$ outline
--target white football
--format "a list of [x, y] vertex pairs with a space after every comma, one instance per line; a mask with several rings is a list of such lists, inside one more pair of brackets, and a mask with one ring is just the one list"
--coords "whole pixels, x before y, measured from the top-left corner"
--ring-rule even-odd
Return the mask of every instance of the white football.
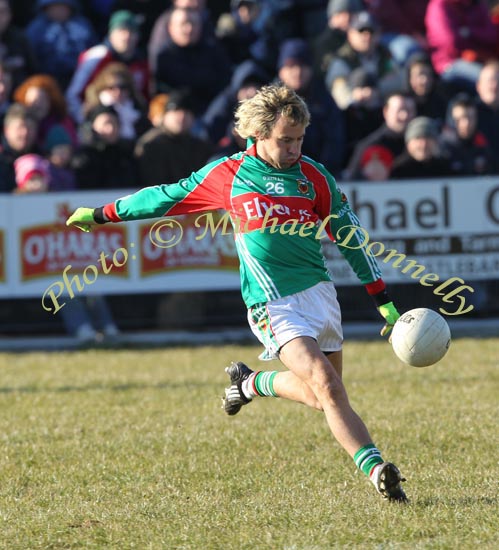
[[449, 348], [451, 340], [451, 335], [449, 327], [445, 319], [435, 311], [427, 308], [417, 308], [405, 312], [397, 321], [392, 329], [391, 343], [394, 351], [399, 359], [410, 366], [419, 367], [431, 366], [444, 357]]

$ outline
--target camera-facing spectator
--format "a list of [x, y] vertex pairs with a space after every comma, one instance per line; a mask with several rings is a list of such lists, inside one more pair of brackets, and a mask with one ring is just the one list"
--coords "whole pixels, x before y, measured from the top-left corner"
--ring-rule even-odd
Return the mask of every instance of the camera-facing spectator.
[[[479, 96], [478, 107], [478, 128], [485, 136], [492, 151], [496, 152], [499, 151], [499, 62], [496, 61], [485, 64], [480, 73], [476, 88]], [[496, 174], [499, 173], [499, 155], [493, 154], [492, 172]]]
[[173, 8], [168, 23], [169, 41], [158, 53], [154, 78], [156, 93], [168, 92], [173, 89], [186, 88], [192, 94], [195, 117], [201, 116], [215, 96], [229, 83], [231, 72], [230, 61], [223, 47], [214, 39], [208, 41], [202, 37], [202, 20], [200, 12], [177, 8]]
[[342, 110], [348, 106], [349, 97], [347, 80], [350, 72], [358, 67], [362, 67], [375, 76], [382, 94], [386, 94], [388, 90], [399, 87], [400, 77], [397, 67], [389, 51], [379, 43], [380, 34], [378, 25], [372, 16], [367, 11], [356, 13], [352, 18], [347, 33], [347, 39], [344, 45], [336, 52], [327, 70], [326, 79], [326, 84], [337, 104]]
[[71, 116], [79, 123], [83, 122], [84, 115], [82, 107], [86, 88], [96, 77], [105, 66], [113, 62], [123, 62], [132, 73], [137, 89], [147, 101], [149, 97], [150, 74], [146, 54], [138, 47], [139, 31], [139, 26], [135, 16], [130, 12], [123, 10], [113, 13], [109, 21], [108, 34], [103, 42], [87, 50], [81, 54], [74, 74], [66, 93], [66, 98]]
[[423, 180], [429, 178], [434, 178], [455, 175], [448, 161], [442, 154], [439, 142], [440, 134], [438, 123], [434, 120], [428, 117], [417, 117], [408, 124], [405, 134], [406, 151], [394, 160], [390, 177], [392, 179], [418, 179]]
[[147, 115], [148, 105], [136, 88], [133, 76], [127, 66], [122, 63], [111, 63], [106, 65], [87, 88], [85, 94], [85, 101], [83, 108], [86, 114], [98, 105], [113, 106], [120, 118], [120, 137], [135, 141], [151, 126]]
[[38, 123], [38, 131], [37, 142], [39, 146], [42, 146], [48, 133], [52, 126], [57, 125], [62, 125], [70, 135], [74, 146], [78, 142], [75, 124], [71, 118], [67, 113], [67, 108], [65, 99], [56, 80], [52, 76], [41, 74], [30, 76], [14, 92], [14, 100], [18, 103], [25, 105], [30, 111], [33, 117], [37, 119]]
[[37, 154], [26, 154], [17, 158], [14, 163], [15, 176], [16, 180], [16, 188], [14, 192], [17, 194], [34, 193], [44, 193], [49, 191], [50, 179], [49, 161]]
[[415, 115], [415, 103], [413, 98], [404, 92], [395, 92], [386, 98], [383, 109], [384, 124], [357, 144], [344, 174], [345, 179], [352, 179], [376, 181], [388, 178], [394, 159], [405, 150], [405, 132], [408, 125]]
[[484, 134], [478, 130], [478, 108], [475, 100], [465, 93], [460, 93], [450, 102], [446, 119], [446, 125], [442, 138], [442, 146], [454, 172], [464, 175], [483, 175], [491, 171], [492, 159], [491, 151], [486, 138]]
[[38, 0], [37, 4], [38, 14], [29, 25], [26, 30], [26, 35], [31, 45], [39, 71], [50, 75], [56, 79], [63, 92], [69, 83], [77, 64], [80, 53], [97, 43], [98, 38], [89, 20], [82, 16], [79, 12], [79, 3], [75, 0]]
[[162, 0], [112, 0], [112, 12], [125, 10], [134, 14], [139, 22], [140, 26], [139, 46], [146, 52], [147, 46], [154, 26], [159, 17], [163, 14], [169, 2]]
[[204, 39], [210, 39], [214, 37], [214, 26], [211, 17], [211, 12], [206, 6], [206, 0], [172, 0], [171, 4], [156, 20], [150, 35], [147, 48], [150, 69], [154, 73], [156, 70], [156, 63], [158, 54], [170, 40], [169, 21], [172, 10], [177, 8], [196, 12], [200, 15], [202, 28], [201, 32]]
[[16, 187], [16, 183], [14, 167], [14, 163], [17, 158], [25, 154], [40, 152], [36, 144], [38, 125], [37, 121], [33, 116], [26, 106], [15, 103], [9, 107], [4, 118], [3, 129], [3, 133], [0, 145], [0, 192], [12, 192]]
[[348, 29], [353, 15], [360, 12], [364, 9], [362, 0], [329, 0], [327, 8], [327, 12], [328, 22], [326, 27], [313, 42], [314, 64], [314, 70], [321, 78], [325, 78], [327, 70], [337, 50], [345, 43]]
[[35, 59], [30, 45], [24, 31], [16, 27], [12, 23], [12, 8], [9, 0], [0, 0], [0, 58], [5, 65], [12, 72], [13, 84], [14, 88], [18, 85], [26, 78], [35, 71]]
[[439, 76], [435, 72], [430, 59], [426, 53], [419, 52], [411, 56], [406, 64], [407, 91], [413, 96], [416, 103], [416, 108], [417, 116], [427, 116], [435, 119], [443, 123], [448, 102], [448, 95], [441, 84]]
[[194, 171], [202, 167], [213, 152], [213, 145], [209, 142], [193, 135], [194, 117], [192, 96], [186, 91], [172, 91], [168, 96], [161, 126], [148, 131], [138, 140], [135, 150], [135, 156], [138, 162], [140, 186], [156, 185], [158, 182], [171, 183], [188, 176]]
[[133, 153], [133, 141], [120, 138], [120, 124], [119, 117], [115, 109], [110, 106], [98, 105], [87, 114], [86, 120], [82, 128], [82, 143], [73, 156], [72, 167], [75, 172], [78, 188], [83, 190], [98, 189], [125, 188], [137, 187], [137, 168]]

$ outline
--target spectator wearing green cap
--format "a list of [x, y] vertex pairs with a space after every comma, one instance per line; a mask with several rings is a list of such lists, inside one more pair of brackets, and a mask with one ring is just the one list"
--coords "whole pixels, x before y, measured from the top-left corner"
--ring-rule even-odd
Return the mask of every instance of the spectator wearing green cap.
[[70, 113], [77, 122], [81, 123], [83, 119], [82, 103], [86, 89], [105, 66], [112, 62], [120, 62], [126, 65], [131, 72], [138, 89], [147, 100], [149, 96], [149, 68], [146, 54], [138, 47], [139, 33], [139, 24], [136, 16], [128, 10], [120, 10], [112, 14], [109, 21], [108, 34], [103, 42], [83, 52], [79, 59], [78, 65], [66, 93], [66, 97]]

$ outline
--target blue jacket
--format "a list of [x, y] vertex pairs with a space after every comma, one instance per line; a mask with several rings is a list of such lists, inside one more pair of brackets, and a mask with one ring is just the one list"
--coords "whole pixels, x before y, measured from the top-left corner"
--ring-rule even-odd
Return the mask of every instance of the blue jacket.
[[27, 27], [26, 36], [31, 45], [39, 71], [50, 75], [57, 79], [63, 88], [65, 88], [77, 65], [79, 54], [97, 43], [98, 38], [89, 20], [76, 12], [78, 5], [74, 0], [65, 0], [61, 2], [71, 6], [74, 11], [71, 17], [65, 23], [60, 23], [49, 20], [43, 10], [45, 6], [54, 2], [50, 0], [39, 0], [38, 7], [42, 10]]

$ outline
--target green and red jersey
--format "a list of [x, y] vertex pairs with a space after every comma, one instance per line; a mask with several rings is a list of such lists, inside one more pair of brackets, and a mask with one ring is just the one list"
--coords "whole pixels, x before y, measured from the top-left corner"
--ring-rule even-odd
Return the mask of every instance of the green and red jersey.
[[[234, 228], [236, 245], [240, 262], [242, 295], [247, 307], [302, 291], [322, 281], [333, 280], [326, 265], [318, 230], [322, 227], [332, 240], [344, 227], [342, 235], [352, 232], [352, 227], [360, 227], [359, 220], [352, 211], [345, 196], [339, 190], [333, 177], [322, 165], [305, 156], [288, 169], [275, 169], [259, 158], [256, 153], [256, 145], [244, 151], [215, 161], [174, 184], [165, 184], [149, 187], [104, 206], [103, 211], [106, 217], [113, 222], [153, 218], [222, 209], [228, 212]], [[348, 247], [340, 246], [341, 251], [370, 294], [375, 294], [385, 289], [377, 262], [361, 245], [363, 237], [359, 230], [350, 240]]]

